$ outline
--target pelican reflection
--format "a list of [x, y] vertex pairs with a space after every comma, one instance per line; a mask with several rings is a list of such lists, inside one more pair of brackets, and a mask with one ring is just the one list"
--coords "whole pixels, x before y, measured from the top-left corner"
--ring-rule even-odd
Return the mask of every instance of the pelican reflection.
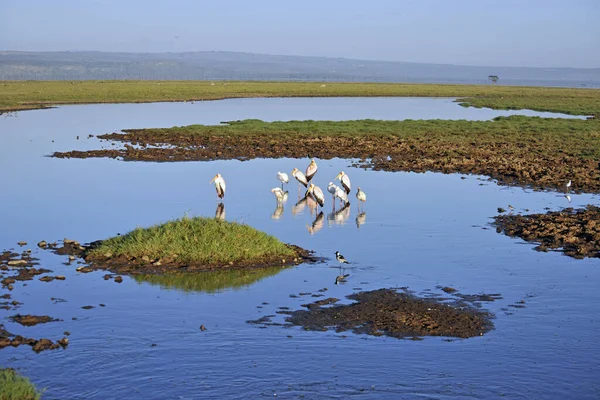
[[292, 207], [292, 214], [294, 215], [301, 214], [304, 210], [306, 206], [307, 201], [307, 197], [303, 197], [293, 206]]
[[284, 210], [284, 208], [282, 204], [280, 203], [278, 203], [276, 208], [273, 213], [271, 217], [272, 219], [276, 220], [280, 219], [283, 214]]
[[226, 216], [225, 212], [225, 208], [224, 203], [220, 202], [217, 206], [215, 214], [215, 219], [221, 220], [225, 220], [225, 216]]
[[328, 214], [327, 218], [329, 225], [336, 224], [343, 225], [347, 221], [350, 216], [350, 203], [346, 203], [343, 207], [336, 211], [334, 211]]
[[357, 228], [358, 228], [366, 222], [366, 212], [363, 211], [356, 216], [356, 224]]
[[308, 230], [311, 235], [316, 233], [322, 229], [324, 225], [324, 222], [325, 216], [322, 210], [317, 216], [310, 226], [306, 226]]

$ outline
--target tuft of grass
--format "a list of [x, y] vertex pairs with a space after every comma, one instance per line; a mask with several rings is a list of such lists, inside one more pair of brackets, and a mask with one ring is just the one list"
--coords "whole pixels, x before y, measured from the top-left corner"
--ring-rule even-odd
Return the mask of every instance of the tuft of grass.
[[129, 103], [171, 101], [216, 100], [230, 98], [275, 97], [448, 97], [459, 98], [460, 104], [478, 107], [487, 107], [497, 109], [530, 109], [540, 111], [560, 112], [576, 115], [600, 115], [600, 90], [592, 89], [558, 88], [488, 85], [412, 84], [400, 83], [348, 83], [328, 82], [324, 88], [320, 82], [299, 82], [221, 81], [212, 86], [210, 81], [132, 81], [0, 81], [0, 112], [42, 108], [62, 104], [109, 103]]
[[37, 400], [41, 398], [42, 392], [36, 389], [34, 385], [27, 378], [20, 375], [13, 368], [2, 368], [0, 371], [0, 400]]
[[93, 257], [111, 253], [113, 257], [122, 256], [140, 258], [146, 256], [152, 259], [176, 259], [176, 263], [184, 263], [190, 265], [222, 265], [231, 262], [241, 262], [245, 264], [278, 258], [294, 257], [296, 254], [294, 250], [274, 237], [243, 224], [201, 217], [183, 218], [147, 228], [138, 228], [124, 235], [111, 238], [102, 242], [100, 246], [90, 251], [89, 255]]

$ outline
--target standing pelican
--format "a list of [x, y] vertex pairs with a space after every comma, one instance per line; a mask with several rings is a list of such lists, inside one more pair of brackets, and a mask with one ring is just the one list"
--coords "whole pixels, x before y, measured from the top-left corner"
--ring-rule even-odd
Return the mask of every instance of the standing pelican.
[[334, 180], [339, 179], [342, 185], [342, 186], [347, 194], [350, 194], [351, 190], [351, 183], [349, 177], [342, 170], [336, 177]]
[[278, 172], [277, 174], [277, 178], [280, 182], [281, 180], [282, 188], [283, 190], [283, 184], [286, 183], [286, 185], [289, 181], [289, 178], [287, 174], [286, 173]]
[[322, 207], [324, 206], [325, 198], [323, 193], [321, 189], [317, 186], [311, 183], [308, 190], [308, 193], [312, 194], [313, 197], [318, 204]]
[[357, 190], [356, 197], [359, 202], [365, 203], [367, 199], [366, 193], [362, 191], [360, 187], [358, 187]]
[[327, 187], [327, 191], [331, 194], [332, 194], [333, 199], [332, 200], [335, 204], [335, 197], [337, 188], [338, 189], [337, 185], [336, 185], [331, 182], [329, 182]]
[[314, 159], [311, 159], [311, 161], [308, 167], [307, 167], [305, 175], [307, 182], [310, 182], [316, 173], [318, 168], [316, 163]]
[[292, 176], [301, 184], [305, 186], [303, 187], [308, 187], [308, 181], [305, 175], [300, 171], [296, 168], [294, 168], [292, 172]]
[[345, 191], [342, 189], [338, 187], [336, 187], [335, 197], [339, 198], [340, 200], [340, 206], [344, 206], [348, 204], [349, 202], [348, 197]]
[[226, 185], [225, 181], [219, 172], [218, 174], [214, 176], [210, 182], [210, 184], [214, 182], [218, 198], [223, 199], [225, 194], [226, 189]]
[[272, 189], [271, 190], [271, 191], [275, 196], [277, 200], [278, 203], [282, 203], [284, 199], [285, 193], [281, 188], [277, 187]]

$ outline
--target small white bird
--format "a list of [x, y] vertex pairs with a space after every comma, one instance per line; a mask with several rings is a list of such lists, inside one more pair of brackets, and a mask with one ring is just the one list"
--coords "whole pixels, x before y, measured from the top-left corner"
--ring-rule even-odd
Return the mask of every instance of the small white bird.
[[282, 172], [278, 172], [277, 174], [277, 178], [280, 182], [281, 180], [282, 187], [283, 189], [283, 184], [286, 183], [286, 184], [289, 183], [289, 178], [287, 174]]
[[310, 182], [316, 173], [318, 169], [317, 165], [314, 159], [311, 159], [311, 161], [309, 165], [306, 170], [305, 175], [307, 182]]
[[317, 186], [311, 183], [308, 190], [308, 193], [312, 194], [313, 197], [318, 204], [322, 207], [324, 206], [325, 198], [322, 190]]
[[285, 193], [281, 188], [277, 187], [272, 189], [271, 190], [271, 191], [275, 196], [277, 200], [278, 203], [280, 203], [284, 201]]
[[356, 196], [357, 200], [363, 203], [364, 203], [367, 201], [367, 197], [364, 191], [363, 192], [359, 186], [357, 189], [357, 191]]
[[566, 189], [569, 190], [572, 184], [572, 182], [570, 179], [566, 185]]
[[292, 176], [301, 184], [305, 186], [303, 187], [308, 187], [308, 181], [305, 175], [300, 171], [296, 168], [294, 168], [292, 172]]
[[347, 194], [350, 194], [351, 190], [351, 183], [349, 177], [342, 170], [336, 177], [334, 180], [339, 179], [342, 185], [342, 186]]
[[225, 194], [226, 189], [226, 185], [225, 181], [221, 175], [220, 173], [219, 173], [214, 176], [210, 182], [210, 184], [214, 182], [218, 198], [223, 199]]

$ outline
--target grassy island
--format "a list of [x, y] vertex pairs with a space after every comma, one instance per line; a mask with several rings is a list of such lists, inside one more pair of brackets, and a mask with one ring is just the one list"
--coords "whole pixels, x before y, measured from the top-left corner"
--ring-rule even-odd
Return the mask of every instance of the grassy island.
[[20, 375], [12, 368], [2, 368], [0, 371], [0, 400], [37, 400], [41, 398], [41, 392], [37, 390], [33, 384], [26, 378]]
[[307, 253], [298, 248], [283, 243], [273, 237], [246, 225], [202, 217], [183, 218], [147, 228], [138, 228], [124, 235], [105, 240], [88, 250], [85, 259], [97, 267], [116, 270], [123, 273], [166, 272], [185, 267], [190, 270], [208, 270], [226, 267], [249, 267], [297, 264], [304, 261], [303, 254]]

